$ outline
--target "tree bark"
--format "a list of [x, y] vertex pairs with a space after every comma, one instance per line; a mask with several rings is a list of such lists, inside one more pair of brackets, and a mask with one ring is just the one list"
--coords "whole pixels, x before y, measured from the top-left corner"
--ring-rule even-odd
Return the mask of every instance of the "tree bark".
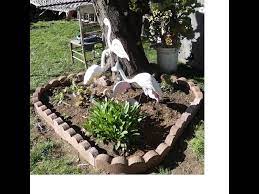
[[[109, 19], [111, 24], [111, 40], [118, 38], [121, 42], [131, 61], [128, 62], [127, 59], [118, 59], [122, 65], [125, 65], [124, 70], [126, 70], [126, 74], [131, 75], [142, 72], [150, 72], [151, 70], [148, 60], [145, 55], [141, 40], [142, 15], [142, 14], [129, 10], [129, 0], [93, 0], [94, 3], [98, 20], [100, 24], [101, 28], [104, 33], [105, 41], [107, 37], [107, 27], [103, 24], [103, 20], [105, 17]], [[115, 56], [113, 55], [112, 59], [112, 63], [115, 64]], [[106, 43], [107, 46], [107, 40]]]

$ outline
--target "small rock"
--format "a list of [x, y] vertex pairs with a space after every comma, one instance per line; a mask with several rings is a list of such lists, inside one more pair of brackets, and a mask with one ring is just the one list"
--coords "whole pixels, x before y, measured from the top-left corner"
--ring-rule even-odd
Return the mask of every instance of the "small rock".
[[107, 86], [108, 84], [106, 76], [103, 76], [99, 78], [94, 82], [96, 85], [103, 86]]
[[140, 103], [138, 101], [133, 98], [130, 98], [125, 101], [129, 102], [130, 105], [138, 105]]
[[112, 92], [113, 94], [112, 90], [111, 90], [107, 88], [103, 90], [102, 93], [103, 98], [104, 97], [109, 97], [107, 98], [113, 97], [113, 96]]
[[97, 86], [97, 82], [96, 84], [95, 82], [91, 84], [90, 87], [92, 89], [93, 89]]
[[35, 124], [37, 125], [36, 126], [38, 130], [42, 133], [46, 133], [48, 130], [46, 127], [39, 122]]

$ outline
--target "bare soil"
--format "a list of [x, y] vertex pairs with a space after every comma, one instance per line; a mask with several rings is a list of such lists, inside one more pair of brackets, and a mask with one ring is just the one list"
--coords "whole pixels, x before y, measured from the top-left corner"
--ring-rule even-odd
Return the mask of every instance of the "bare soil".
[[[171, 92], [163, 92], [163, 99], [160, 103], [156, 103], [156, 101], [144, 95], [141, 88], [132, 88], [125, 92], [116, 96], [115, 99], [119, 101], [124, 101], [131, 98], [137, 100], [141, 105], [141, 113], [145, 115], [145, 119], [140, 123], [140, 130], [142, 135], [141, 140], [138, 144], [136, 150], [130, 154], [143, 156], [146, 151], [156, 148], [166, 137], [171, 127], [186, 109], [194, 98], [193, 94], [188, 91], [184, 86], [178, 86]], [[100, 153], [107, 153], [113, 156], [120, 155], [113, 150], [113, 143], [106, 144], [99, 142], [90, 134], [84, 131], [83, 126], [89, 115], [89, 108], [95, 104], [90, 100], [100, 100], [106, 97], [109, 98], [109, 92], [104, 94], [104, 90], [107, 89], [111, 92], [114, 83], [110, 80], [108, 86], [103, 86], [94, 84], [88, 87], [84, 86], [83, 87], [87, 88], [90, 92], [86, 99], [84, 100], [84, 104], [81, 106], [78, 105], [79, 99], [79, 95], [65, 94], [65, 99], [59, 105], [53, 104], [53, 90], [50, 90], [43, 98], [44, 103], [55, 112], [78, 132], [93, 145], [97, 144]], [[56, 91], [60, 91], [66, 87], [64, 85], [59, 87], [55, 88]], [[82, 82], [77, 84], [82, 85]]]

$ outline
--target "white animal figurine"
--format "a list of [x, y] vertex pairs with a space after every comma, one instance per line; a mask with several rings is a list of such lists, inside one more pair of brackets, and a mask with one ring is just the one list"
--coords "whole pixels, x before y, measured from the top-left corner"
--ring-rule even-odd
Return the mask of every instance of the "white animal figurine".
[[162, 91], [159, 84], [156, 80], [151, 74], [147, 73], [140, 73], [135, 76], [131, 79], [128, 79], [125, 75], [125, 74], [121, 68], [121, 67], [118, 61], [117, 61], [114, 67], [111, 68], [112, 71], [119, 72], [123, 80], [124, 81], [121, 81], [117, 82], [113, 89], [113, 94], [114, 96], [118, 93], [124, 92], [125, 91], [131, 87], [131, 83], [135, 84], [140, 87], [141, 87], [145, 95], [151, 97], [149, 98], [155, 99], [158, 103], [162, 98]]
[[112, 52], [116, 54], [118, 56], [116, 57], [125, 58], [129, 61], [129, 58], [125, 50], [124, 49], [122, 44], [119, 39], [115, 39], [111, 42], [110, 38], [111, 34], [111, 26], [110, 21], [106, 18], [105, 17], [103, 22], [108, 28], [107, 39], [108, 47], [110, 47], [102, 52], [101, 61], [101, 66], [95, 64], [91, 66], [87, 69], [85, 74], [84, 77], [84, 84], [86, 85], [91, 84], [94, 80], [101, 76], [103, 72], [105, 72], [108, 68], [109, 67], [105, 66], [105, 55], [108, 53]]
[[106, 18], [105, 17], [103, 21], [106, 26], [108, 26], [107, 39], [108, 46], [110, 50], [110, 52], [111, 52], [115, 53], [118, 57], [122, 58], [126, 58], [129, 62], [130, 61], [128, 55], [124, 49], [123, 45], [122, 44], [119, 39], [113, 39], [111, 42], [111, 26], [110, 21]]
[[85, 76], [84, 74], [84, 79], [83, 83], [86, 85], [90, 84], [96, 79], [101, 76], [103, 72], [105, 72], [108, 68], [110, 66], [105, 66], [105, 57], [107, 53], [108, 55], [109, 49], [105, 49], [107, 50], [103, 50], [101, 57], [101, 65], [94, 64], [89, 67], [86, 71]]

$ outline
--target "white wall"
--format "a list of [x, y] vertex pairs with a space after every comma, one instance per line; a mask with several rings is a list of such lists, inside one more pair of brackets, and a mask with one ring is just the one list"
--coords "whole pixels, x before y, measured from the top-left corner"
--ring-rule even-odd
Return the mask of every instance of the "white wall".
[[[192, 26], [195, 32], [195, 37], [191, 40], [187, 40], [186, 38], [181, 41], [182, 45], [181, 46], [179, 55], [178, 59], [180, 63], [185, 63], [189, 62], [190, 65], [200, 70], [204, 70], [204, 16], [203, 7], [202, 9], [198, 9], [197, 8], [196, 13], [190, 15]], [[204, 6], [204, 0], [200, 0], [199, 2]], [[192, 52], [192, 57], [191, 55]]]

